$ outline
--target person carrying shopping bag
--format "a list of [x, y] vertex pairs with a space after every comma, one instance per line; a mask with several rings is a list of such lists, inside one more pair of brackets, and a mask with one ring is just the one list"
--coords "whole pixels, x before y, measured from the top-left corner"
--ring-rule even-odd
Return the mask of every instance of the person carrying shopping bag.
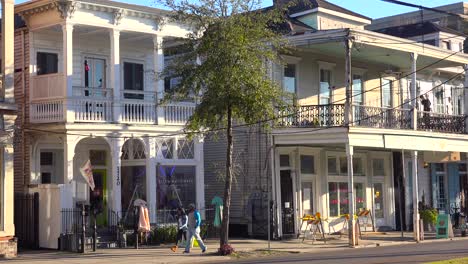
[[195, 209], [195, 205], [194, 204], [190, 204], [188, 210], [188, 238], [184, 253], [190, 253], [190, 252], [192, 237], [198, 242], [198, 244], [202, 250], [202, 254], [206, 252], [207, 248], [204, 244], [200, 236], [201, 217], [199, 211]]

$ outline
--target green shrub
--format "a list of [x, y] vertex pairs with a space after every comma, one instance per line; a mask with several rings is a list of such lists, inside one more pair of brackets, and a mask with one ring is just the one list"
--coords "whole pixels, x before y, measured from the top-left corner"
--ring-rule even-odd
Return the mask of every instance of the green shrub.
[[158, 226], [152, 230], [151, 235], [151, 243], [156, 245], [161, 244], [168, 244], [175, 243], [178, 230], [177, 231], [177, 226], [173, 225], [166, 225], [164, 226]]
[[420, 210], [420, 216], [424, 223], [431, 224], [435, 224], [437, 220], [438, 212], [436, 209], [426, 208], [428, 209], [424, 209]]

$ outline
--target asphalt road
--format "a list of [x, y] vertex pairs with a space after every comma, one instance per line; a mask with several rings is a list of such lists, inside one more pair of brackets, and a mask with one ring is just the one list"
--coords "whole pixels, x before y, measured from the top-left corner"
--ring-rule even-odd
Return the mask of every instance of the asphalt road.
[[361, 264], [394, 263], [422, 263], [464, 257], [468, 257], [468, 240], [456, 241], [436, 242], [405, 245], [377, 247], [368, 248], [348, 249], [336, 251], [330, 251], [322, 253], [311, 253], [292, 255], [287, 255], [271, 257], [236, 261], [232, 263], [255, 263], [259, 264], [276, 263], [334, 263], [351, 264], [356, 263]]

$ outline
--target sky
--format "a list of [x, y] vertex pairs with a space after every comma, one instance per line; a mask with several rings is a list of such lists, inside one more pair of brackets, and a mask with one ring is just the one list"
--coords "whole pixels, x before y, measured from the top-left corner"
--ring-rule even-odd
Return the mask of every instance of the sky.
[[[372, 18], [377, 18], [394, 15], [407, 12], [416, 11], [417, 9], [401, 6], [396, 5], [384, 2], [380, 0], [328, 0], [328, 1], [341, 6], [350, 10]], [[403, 0], [406, 2], [421, 5], [428, 7], [434, 7], [459, 2], [463, 0]], [[117, 1], [129, 3], [134, 4], [144, 5], [156, 7], [155, 0], [117, 0]], [[272, 4], [272, 0], [264, 0], [263, 5], [268, 6]], [[28, 0], [17, 0], [14, 2], [19, 3], [25, 2]]]

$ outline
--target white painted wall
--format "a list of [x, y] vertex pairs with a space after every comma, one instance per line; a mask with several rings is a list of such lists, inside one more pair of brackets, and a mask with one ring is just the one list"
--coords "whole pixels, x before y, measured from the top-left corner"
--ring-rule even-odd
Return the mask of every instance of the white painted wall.
[[57, 185], [40, 185], [35, 188], [31, 188], [30, 191], [32, 193], [39, 192], [39, 246], [42, 248], [54, 249], [58, 249], [58, 239], [60, 235], [61, 229], [61, 219], [60, 190]]

